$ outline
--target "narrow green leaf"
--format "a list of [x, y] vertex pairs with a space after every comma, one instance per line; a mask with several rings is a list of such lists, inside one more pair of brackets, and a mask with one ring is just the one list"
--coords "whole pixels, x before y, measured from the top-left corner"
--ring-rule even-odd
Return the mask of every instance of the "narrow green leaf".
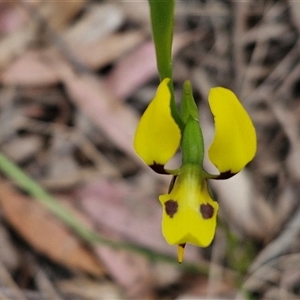
[[174, 95], [173, 79], [172, 74], [172, 43], [173, 39], [174, 17], [174, 0], [149, 0], [151, 21], [152, 27], [152, 33], [155, 46], [157, 65], [159, 76], [161, 81], [165, 78], [170, 78], [170, 81], [168, 85], [171, 93], [171, 106], [172, 116], [182, 131], [183, 127], [183, 122], [182, 122], [175, 102]]
[[157, 62], [157, 66], [160, 78], [162, 80], [167, 77], [172, 79], [172, 54], [171, 56], [172, 48], [173, 33], [174, 23], [174, 0], [169, 0], [165, 1], [159, 0], [149, 0], [151, 17], [153, 39], [155, 44]]

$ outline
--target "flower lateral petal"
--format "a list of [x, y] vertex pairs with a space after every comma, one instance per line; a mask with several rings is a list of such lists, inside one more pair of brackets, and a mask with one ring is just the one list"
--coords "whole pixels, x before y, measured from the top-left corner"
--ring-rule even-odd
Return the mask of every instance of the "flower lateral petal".
[[155, 96], [145, 111], [140, 120], [134, 138], [134, 148], [137, 153], [146, 164], [153, 168], [154, 171], [160, 170], [158, 173], [164, 174], [161, 170], [163, 170], [163, 166], [174, 156], [179, 146], [181, 138], [181, 132], [179, 127], [173, 118], [171, 111], [171, 94], [168, 85], [170, 78], [166, 78], [160, 83]]
[[228, 89], [226, 89], [221, 87], [211, 88], [209, 95], [209, 102], [210, 108], [214, 117], [215, 125], [215, 134], [214, 139], [209, 149], [208, 154], [211, 161], [218, 169], [221, 174], [232, 174], [228, 178], [242, 170], [253, 158], [256, 152], [257, 143], [256, 140], [256, 132], [250, 117], [234, 93]]

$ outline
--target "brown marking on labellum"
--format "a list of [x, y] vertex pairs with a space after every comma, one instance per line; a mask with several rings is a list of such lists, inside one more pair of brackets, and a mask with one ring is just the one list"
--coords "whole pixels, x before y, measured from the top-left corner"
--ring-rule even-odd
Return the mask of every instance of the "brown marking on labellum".
[[177, 177], [177, 175], [175, 175], [173, 176], [168, 189], [168, 194], [171, 193], [172, 190], [175, 184]]
[[200, 212], [202, 215], [204, 219], [208, 219], [212, 218], [212, 217], [214, 213], [214, 208], [209, 204], [201, 204], [200, 207]]
[[165, 208], [166, 214], [172, 218], [173, 218], [174, 214], [176, 213], [178, 209], [178, 205], [177, 201], [173, 200], [169, 200], [165, 202]]
[[218, 179], [222, 180], [231, 178], [232, 177], [238, 173], [232, 173], [230, 169], [229, 171], [223, 172], [213, 179]]
[[159, 174], [169, 174], [165, 171], [164, 166], [165, 165], [157, 164], [156, 162], [152, 162], [154, 163], [148, 166], [154, 171]]

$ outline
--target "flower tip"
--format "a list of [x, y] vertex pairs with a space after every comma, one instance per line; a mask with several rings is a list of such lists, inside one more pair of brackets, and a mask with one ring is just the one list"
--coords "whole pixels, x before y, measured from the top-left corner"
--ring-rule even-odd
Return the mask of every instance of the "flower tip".
[[183, 261], [184, 256], [184, 252], [185, 246], [187, 244], [179, 244], [178, 247], [178, 261], [180, 265]]

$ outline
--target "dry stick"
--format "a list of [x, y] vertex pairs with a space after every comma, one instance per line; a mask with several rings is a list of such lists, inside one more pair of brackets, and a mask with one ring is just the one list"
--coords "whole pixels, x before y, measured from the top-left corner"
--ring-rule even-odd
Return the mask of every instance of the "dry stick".
[[[292, 268], [298, 270], [297, 266], [299, 265], [300, 261], [300, 254], [296, 253], [297, 254], [290, 254], [279, 257], [272, 259], [267, 263], [261, 266], [255, 270], [253, 272], [244, 283], [243, 288], [245, 290], [262, 290], [263, 288], [267, 289], [278, 289], [278, 294], [283, 294], [277, 299], [298, 299], [299, 297], [292, 293], [282, 286], [278, 288], [281, 280], [285, 279], [284, 271]], [[235, 299], [238, 300], [244, 299], [240, 292]]]
[[43, 269], [39, 267], [35, 261], [34, 262], [31, 266], [33, 269], [35, 273], [35, 281], [39, 289], [41, 294], [46, 296], [45, 298], [53, 299], [58, 300], [63, 300], [63, 299], [57, 290], [56, 290], [54, 285], [50, 278], [48, 277], [47, 276]]
[[66, 139], [70, 139], [77, 147], [81, 148], [84, 154], [94, 163], [96, 168], [101, 172], [106, 169], [105, 174], [111, 178], [117, 178], [121, 176], [119, 170], [103, 156], [99, 150], [96, 147], [84, 134], [81, 130], [75, 130], [61, 124], [50, 124], [46, 122], [30, 119], [24, 118], [20, 119], [24, 128], [32, 132], [39, 133], [44, 133], [48, 134], [52, 136], [57, 135], [62, 138]]
[[26, 298], [20, 289], [14, 281], [7, 269], [5, 267], [0, 260], [0, 300], [18, 299], [19, 300], [26, 300]]
[[[251, 38], [251, 33], [254, 33], [255, 47], [253, 51], [250, 59], [249, 66], [245, 66], [246, 68], [243, 75], [243, 81], [241, 84], [241, 91], [240, 95], [241, 99], [245, 98], [250, 93], [252, 89], [250, 85], [251, 85], [250, 78], [251, 80], [251, 72], [253, 68], [257, 62], [262, 61], [266, 56], [268, 52], [268, 48], [266, 43], [268, 39], [268, 35], [265, 33], [269, 29], [268, 24], [264, 23], [264, 21], [267, 17], [270, 7], [266, 6], [264, 10], [263, 17], [259, 24], [255, 26], [256, 27], [246, 33], [246, 38], [248, 34]], [[244, 36], [242, 40], [247, 41]], [[244, 3], [240, 4], [243, 5]], [[274, 5], [271, 9], [275, 6]]]
[[45, 17], [40, 13], [38, 9], [30, 5], [24, 0], [17, 0], [30, 15], [33, 19], [38, 24], [45, 29], [45, 32], [49, 37], [53, 43], [64, 57], [72, 66], [76, 71], [78, 73], [91, 73], [90, 69], [88, 68], [78, 60], [76, 56], [72, 50], [67, 44], [60, 36], [50, 25]]
[[[286, 74], [288, 74], [293, 67], [296, 62], [299, 61], [299, 48], [300, 44], [298, 41], [290, 51], [274, 69], [269, 75], [262, 83], [259, 87], [258, 87], [250, 93], [244, 101], [251, 102], [259, 98], [263, 98], [267, 101], [271, 101], [269, 96], [273, 95], [274, 91], [279, 84], [281, 80], [285, 78]], [[270, 102], [266, 103], [270, 105]]]
[[287, 254], [288, 249], [292, 242], [296, 241], [298, 236], [300, 232], [300, 209], [299, 207], [295, 214], [291, 220], [286, 226], [285, 230], [273, 241], [267, 246], [265, 248], [257, 258], [252, 265], [250, 271], [252, 272], [256, 270], [268, 262], [283, 255]]

